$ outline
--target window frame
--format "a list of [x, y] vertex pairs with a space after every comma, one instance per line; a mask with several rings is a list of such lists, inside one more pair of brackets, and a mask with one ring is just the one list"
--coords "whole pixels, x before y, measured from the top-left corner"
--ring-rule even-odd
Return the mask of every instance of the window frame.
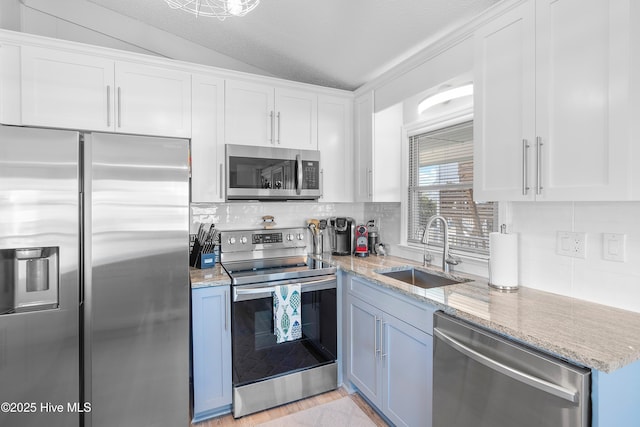
[[[424, 246], [413, 242], [409, 242], [408, 235], [409, 207], [408, 195], [409, 193], [409, 143], [410, 137], [452, 126], [458, 125], [466, 122], [474, 120], [473, 108], [469, 108], [461, 110], [429, 120], [422, 120], [403, 126], [402, 151], [402, 184], [401, 217], [401, 245], [422, 251]], [[452, 251], [458, 256], [463, 258], [481, 260], [483, 261], [489, 259], [487, 255], [455, 249]], [[498, 225], [501, 215], [501, 204], [496, 203], [494, 214], [494, 224]], [[429, 246], [436, 256], [440, 254], [432, 249], [440, 247], [435, 244]]]

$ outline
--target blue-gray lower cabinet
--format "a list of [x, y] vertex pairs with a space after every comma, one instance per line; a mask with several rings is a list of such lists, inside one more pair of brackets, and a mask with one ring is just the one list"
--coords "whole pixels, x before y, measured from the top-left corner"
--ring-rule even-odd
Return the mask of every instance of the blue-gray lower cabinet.
[[229, 286], [197, 288], [192, 290], [192, 297], [193, 395], [193, 421], [196, 422], [222, 414], [230, 412], [232, 400], [232, 391], [230, 305]]
[[[414, 426], [431, 427], [432, 391], [432, 361], [433, 341], [432, 334], [413, 326], [413, 316], [421, 316], [432, 317], [435, 308], [408, 301], [402, 297], [375, 288], [376, 285], [359, 278], [350, 277], [350, 290], [347, 297], [348, 328], [347, 351], [347, 379], [396, 426]], [[426, 326], [433, 325], [427, 321]], [[419, 324], [424, 324], [420, 318]]]

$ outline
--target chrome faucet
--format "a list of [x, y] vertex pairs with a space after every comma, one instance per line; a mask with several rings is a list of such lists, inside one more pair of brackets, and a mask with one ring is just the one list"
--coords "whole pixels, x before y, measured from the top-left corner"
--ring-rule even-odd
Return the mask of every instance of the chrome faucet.
[[445, 273], [450, 273], [450, 265], [456, 265], [461, 261], [457, 258], [450, 256], [448, 234], [448, 225], [446, 219], [440, 215], [434, 215], [428, 219], [422, 239], [421, 243], [424, 245], [423, 266], [427, 266], [430, 262], [432, 258], [426, 249], [429, 242], [429, 231], [434, 221], [439, 220], [442, 222], [444, 233], [444, 243], [442, 261], [442, 268]]

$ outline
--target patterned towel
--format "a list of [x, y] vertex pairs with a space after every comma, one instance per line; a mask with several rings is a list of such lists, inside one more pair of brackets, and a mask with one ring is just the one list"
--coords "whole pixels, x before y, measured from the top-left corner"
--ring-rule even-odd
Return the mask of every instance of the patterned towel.
[[286, 285], [276, 286], [273, 295], [274, 331], [274, 335], [276, 335], [276, 343], [281, 343], [296, 340], [302, 338], [301, 307], [301, 296], [299, 284]]

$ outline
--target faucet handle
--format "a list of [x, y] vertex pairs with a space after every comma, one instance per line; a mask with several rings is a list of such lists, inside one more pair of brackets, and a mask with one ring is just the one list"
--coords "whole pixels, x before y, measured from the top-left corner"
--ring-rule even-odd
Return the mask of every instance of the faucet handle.
[[446, 258], [445, 262], [450, 265], [457, 265], [461, 263], [462, 261], [463, 260], [459, 257], [453, 256], [454, 255], [450, 255]]

